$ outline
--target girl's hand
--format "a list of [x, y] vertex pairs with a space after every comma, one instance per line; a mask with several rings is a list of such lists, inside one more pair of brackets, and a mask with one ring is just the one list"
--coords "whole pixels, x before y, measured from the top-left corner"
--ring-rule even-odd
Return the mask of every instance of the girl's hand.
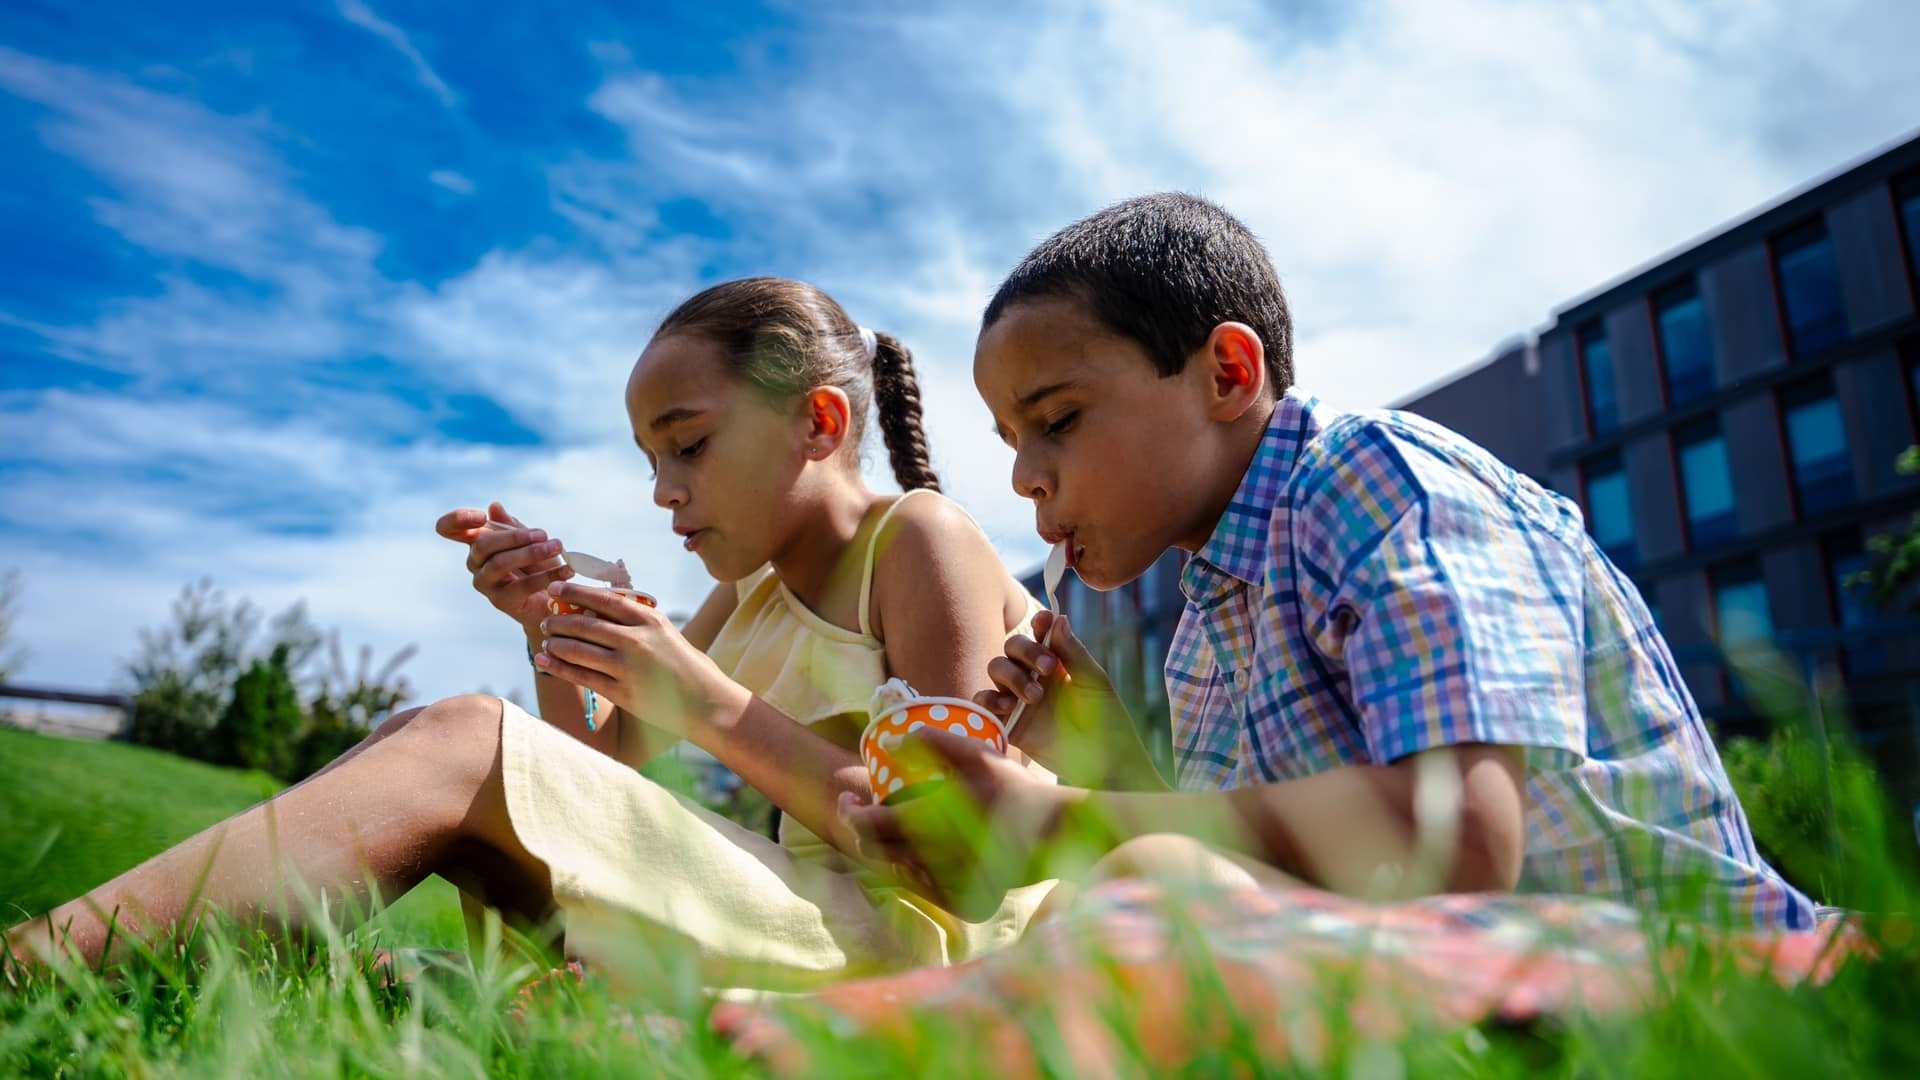
[[[486, 511], [465, 507], [448, 512], [436, 522], [436, 531], [443, 537], [469, 546], [467, 565], [475, 589], [532, 635], [547, 614], [548, 586], [573, 576], [571, 568], [555, 559], [563, 549], [560, 541], [548, 538], [543, 530], [526, 528], [496, 501]], [[490, 521], [514, 526], [508, 529], [489, 528]]]
[[704, 652], [694, 647], [659, 610], [607, 589], [558, 582], [548, 588], [553, 597], [598, 613], [598, 617], [586, 615], [547, 615], [536, 624], [544, 640], [534, 659], [539, 670], [593, 691], [644, 723], [681, 737], [693, 737], [700, 726], [713, 723], [730, 709], [741, 709], [752, 695], [726, 675]]
[[902, 883], [970, 921], [983, 921], [997, 910], [1007, 890], [1044, 877], [1043, 846], [1057, 828], [1076, 791], [1044, 781], [981, 742], [924, 727], [912, 735], [945, 760], [948, 780], [927, 794], [892, 805], [865, 803], [851, 793], [842, 793], [837, 804], [841, 819], [855, 837], [859, 855], [890, 867]]
[[1100, 754], [1117, 732], [1133, 732], [1131, 717], [1103, 668], [1073, 633], [1067, 618], [1046, 610], [1036, 614], [1032, 629], [1045, 641], [1051, 631], [1050, 646], [1020, 634], [1006, 640], [1005, 655], [991, 660], [986, 673], [999, 689], [978, 692], [974, 702], [1006, 720], [1022, 698], [1027, 703], [1009, 742], [1066, 776], [1098, 775], [1102, 770], [1093, 763], [1072, 760], [1081, 755]]

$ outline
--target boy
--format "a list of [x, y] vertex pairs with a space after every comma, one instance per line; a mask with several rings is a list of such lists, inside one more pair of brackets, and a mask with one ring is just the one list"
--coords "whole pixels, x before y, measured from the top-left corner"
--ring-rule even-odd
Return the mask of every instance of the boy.
[[[1700, 716], [1635, 587], [1597, 551], [1576, 509], [1454, 433], [1407, 413], [1340, 414], [1292, 387], [1291, 319], [1268, 253], [1238, 220], [1202, 198], [1165, 193], [1126, 201], [1069, 226], [1034, 250], [1000, 287], [984, 315], [974, 380], [1015, 456], [1013, 486], [1034, 503], [1042, 537], [1067, 544], [1079, 577], [1102, 591], [1138, 578], [1168, 546], [1191, 552], [1180, 583], [1188, 602], [1166, 666], [1179, 793], [1158, 782], [1102, 674], [1061, 618], [1035, 624], [1052, 647], [1016, 638], [988, 671], [997, 687], [979, 700], [1005, 716], [1020, 695], [1029, 707], [1013, 740], [1069, 780], [1131, 791], [1046, 786], [960, 740], [929, 738], [955, 765], [953, 791], [897, 807], [841, 805], [863, 848], [952, 890], [970, 838], [952, 827], [955, 798], [988, 808], [1009, 877], [1064, 871], [1042, 841], [1065, 841], [1107, 856], [1095, 875], [1184, 867], [1203, 878], [1293, 880], [1370, 896], [1509, 889], [1598, 894], [1641, 905], [1690, 907], [1766, 928], [1810, 927], [1814, 905], [1763, 862]], [[1095, 777], [1049, 757], [1102, 731], [1108, 758]]]

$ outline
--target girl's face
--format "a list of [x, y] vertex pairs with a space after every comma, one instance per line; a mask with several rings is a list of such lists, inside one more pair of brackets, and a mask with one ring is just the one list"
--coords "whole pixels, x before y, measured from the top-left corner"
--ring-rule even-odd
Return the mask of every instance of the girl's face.
[[775, 554], [792, 507], [795, 484], [804, 465], [807, 426], [802, 409], [778, 410], [749, 386], [729, 376], [720, 345], [700, 335], [675, 334], [654, 339], [639, 358], [629, 380], [625, 399], [636, 442], [654, 468], [654, 502], [672, 512], [674, 530], [717, 581], [737, 581], [769, 561]]

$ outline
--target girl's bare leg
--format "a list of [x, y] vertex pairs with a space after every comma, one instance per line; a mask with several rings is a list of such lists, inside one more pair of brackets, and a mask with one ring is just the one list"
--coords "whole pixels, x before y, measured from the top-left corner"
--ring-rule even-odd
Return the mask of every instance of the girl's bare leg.
[[431, 874], [441, 873], [513, 915], [538, 920], [553, 907], [548, 869], [521, 845], [508, 819], [501, 769], [501, 702], [495, 698], [466, 695], [397, 717], [334, 764], [300, 784], [177, 845], [88, 893], [5, 933], [5, 949], [26, 961], [45, 960], [60, 950], [90, 964], [99, 962], [112, 934], [132, 933], [150, 939], [180, 932], [209, 909], [296, 925], [303, 916], [300, 887], [354, 906], [373, 893], [394, 898]]

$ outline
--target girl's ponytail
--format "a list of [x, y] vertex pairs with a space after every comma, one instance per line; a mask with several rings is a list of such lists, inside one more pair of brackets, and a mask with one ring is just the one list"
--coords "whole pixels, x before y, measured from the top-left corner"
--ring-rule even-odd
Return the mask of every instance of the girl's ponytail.
[[922, 423], [922, 407], [919, 388], [910, 351], [892, 334], [874, 332], [873, 377], [875, 408], [896, 480], [904, 491], [922, 488], [940, 491], [940, 483], [930, 464], [929, 451]]

